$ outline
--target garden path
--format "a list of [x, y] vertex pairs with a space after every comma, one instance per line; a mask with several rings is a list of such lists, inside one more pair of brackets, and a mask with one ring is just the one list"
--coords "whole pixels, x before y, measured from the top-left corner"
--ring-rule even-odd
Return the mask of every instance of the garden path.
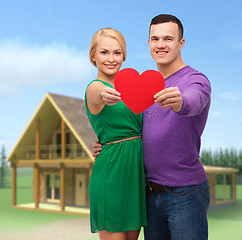
[[77, 220], [71, 220], [56, 222], [46, 225], [41, 226], [30, 230], [14, 230], [10, 232], [1, 233], [0, 240], [91, 240], [98, 239], [98, 235], [90, 233], [89, 218], [82, 218]]

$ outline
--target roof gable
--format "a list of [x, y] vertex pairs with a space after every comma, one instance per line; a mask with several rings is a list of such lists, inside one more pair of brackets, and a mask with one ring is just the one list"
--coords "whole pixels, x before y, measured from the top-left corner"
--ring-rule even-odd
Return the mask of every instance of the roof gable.
[[[33, 135], [33, 130], [35, 127], [35, 122], [39, 115], [44, 112], [47, 115], [51, 113], [56, 115], [56, 114], [60, 116], [65, 122], [68, 127], [72, 132], [78, 141], [83, 147], [86, 151], [92, 160], [92, 143], [96, 141], [97, 139], [96, 135], [94, 131], [91, 126], [86, 113], [84, 100], [51, 93], [47, 93], [28, 124], [17, 142], [7, 158], [7, 162], [13, 160], [15, 154], [18, 148], [25, 143], [28, 135], [28, 141], [35, 141], [35, 137], [31, 135]], [[48, 109], [52, 107], [52, 110]], [[53, 108], [56, 110], [53, 112]], [[49, 124], [52, 125], [51, 121]]]
[[64, 119], [69, 128], [73, 130], [73, 132], [81, 143], [83, 143], [86, 145], [90, 152], [92, 151], [92, 143], [96, 141], [97, 139], [96, 135], [88, 119], [85, 108], [85, 103], [83, 99], [74, 98], [51, 93], [48, 94], [53, 102], [53, 104], [55, 104], [57, 109]]

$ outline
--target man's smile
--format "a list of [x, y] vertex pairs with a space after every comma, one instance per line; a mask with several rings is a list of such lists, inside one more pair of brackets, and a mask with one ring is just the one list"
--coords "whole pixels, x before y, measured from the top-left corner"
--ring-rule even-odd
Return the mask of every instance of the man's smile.
[[164, 55], [168, 53], [168, 51], [158, 51], [160, 50], [156, 51], [155, 50], [156, 54], [160, 55]]

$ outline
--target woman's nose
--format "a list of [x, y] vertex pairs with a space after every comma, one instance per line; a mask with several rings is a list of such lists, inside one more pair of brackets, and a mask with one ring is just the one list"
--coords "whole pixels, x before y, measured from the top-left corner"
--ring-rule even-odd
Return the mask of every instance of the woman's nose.
[[114, 60], [113, 54], [110, 54], [109, 57], [109, 61], [111, 62], [115, 61]]

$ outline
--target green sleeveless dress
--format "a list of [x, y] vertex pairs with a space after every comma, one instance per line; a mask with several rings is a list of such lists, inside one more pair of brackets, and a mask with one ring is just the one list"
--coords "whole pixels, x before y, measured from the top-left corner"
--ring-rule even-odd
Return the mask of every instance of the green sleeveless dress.
[[[91, 175], [89, 185], [90, 214], [91, 232], [93, 233], [104, 230], [111, 232], [121, 232], [140, 229], [143, 226], [147, 226], [146, 209], [145, 184], [145, 175], [143, 161], [142, 139], [138, 138], [108, 145], [103, 145], [102, 150], [95, 162]], [[93, 128], [96, 133], [98, 138], [101, 143], [111, 142], [117, 140], [138, 136], [142, 135], [142, 114], [137, 115], [130, 110], [122, 101], [112, 106], [105, 105], [101, 112], [95, 115], [90, 113], [88, 109], [85, 95], [85, 104], [88, 117]], [[97, 79], [93, 81], [100, 81], [105, 85], [114, 88], [114, 86]]]

